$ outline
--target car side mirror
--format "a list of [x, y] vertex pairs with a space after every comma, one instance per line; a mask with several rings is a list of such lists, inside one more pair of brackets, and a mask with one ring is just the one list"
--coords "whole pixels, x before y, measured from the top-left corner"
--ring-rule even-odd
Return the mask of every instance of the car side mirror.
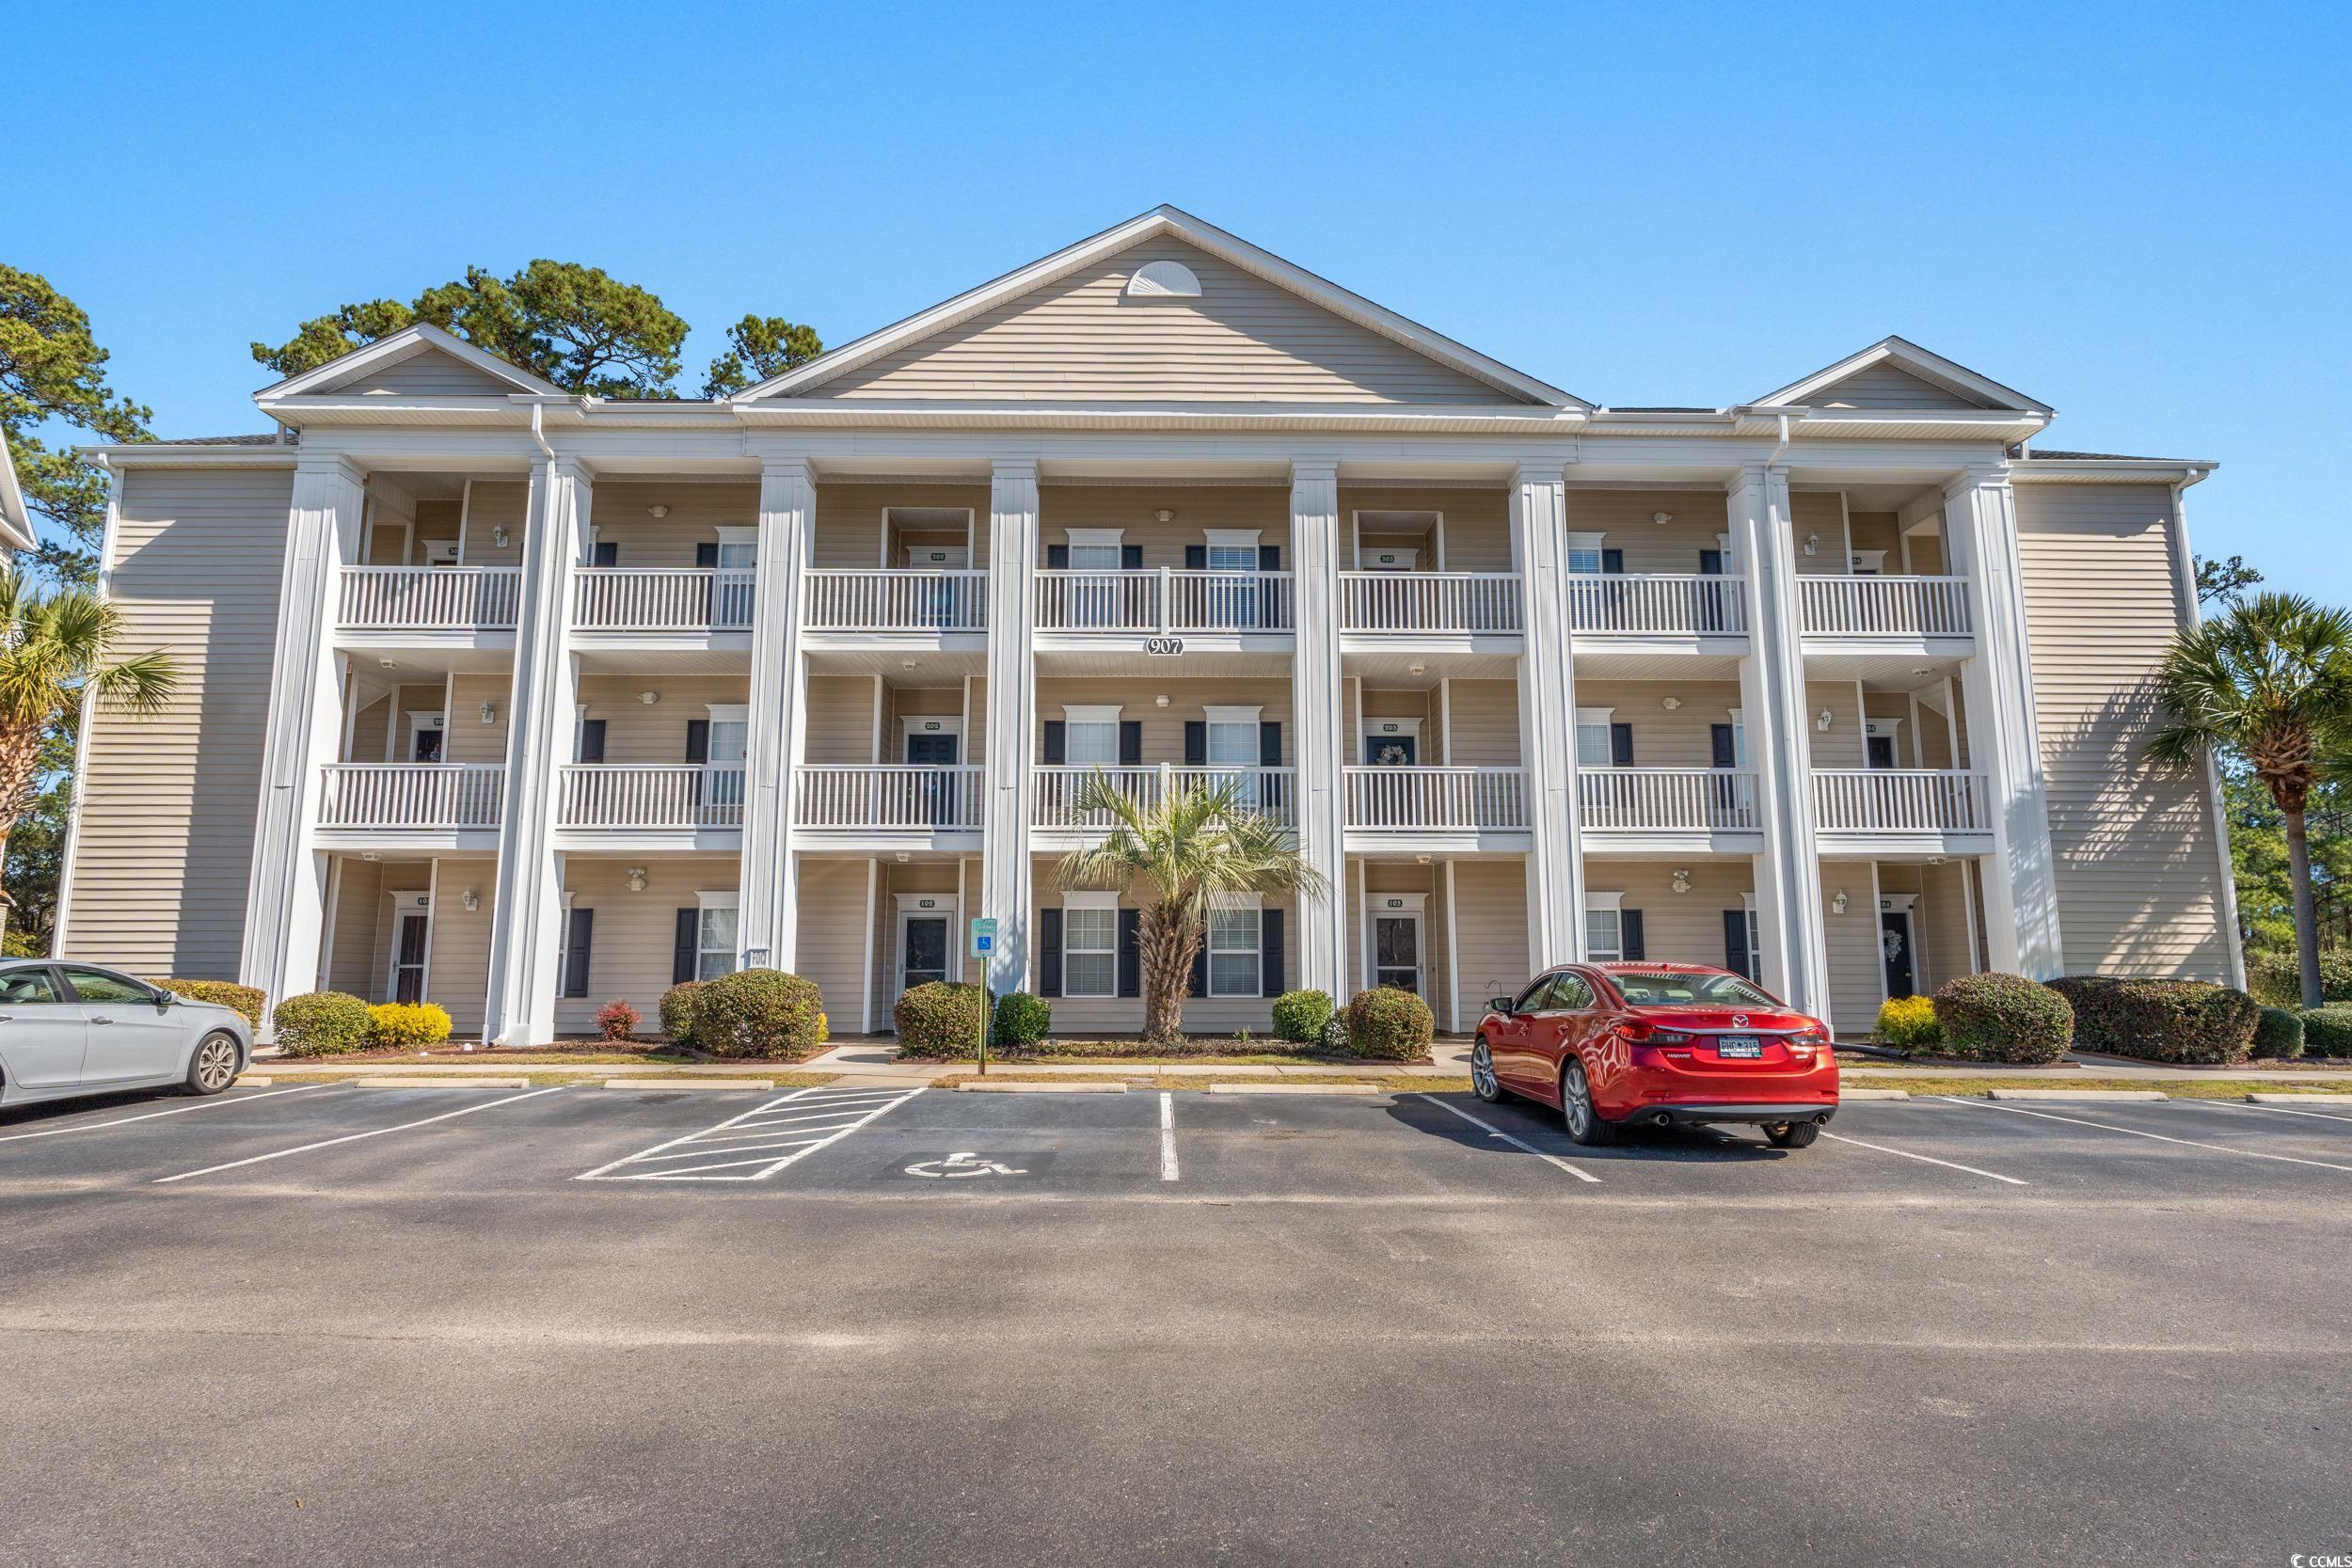
[[1513, 1016], [1515, 998], [1507, 996], [1488, 998], [1487, 1006], [1491, 1011], [1507, 1016]]
[[166, 1011], [178, 1000], [174, 993], [160, 989], [152, 992], [151, 999], [154, 1006], [159, 1012]]

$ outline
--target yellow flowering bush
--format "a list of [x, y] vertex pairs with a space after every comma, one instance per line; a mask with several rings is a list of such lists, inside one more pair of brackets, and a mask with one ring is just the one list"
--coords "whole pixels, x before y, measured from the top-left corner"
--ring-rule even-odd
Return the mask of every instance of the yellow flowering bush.
[[1938, 1044], [1942, 1037], [1932, 999], [1915, 995], [1886, 1000], [1879, 1010], [1874, 1037], [1879, 1043], [1901, 1049], [1915, 1049]]
[[410, 1004], [388, 1003], [369, 1007], [369, 1036], [372, 1044], [380, 1047], [425, 1047], [445, 1042], [451, 1036], [453, 1022], [445, 1008], [434, 1003]]

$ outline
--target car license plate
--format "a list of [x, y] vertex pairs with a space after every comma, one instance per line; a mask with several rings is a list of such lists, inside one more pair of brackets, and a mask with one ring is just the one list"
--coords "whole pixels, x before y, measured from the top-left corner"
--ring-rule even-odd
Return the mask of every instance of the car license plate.
[[1729, 1059], [1751, 1059], [1761, 1058], [1762, 1041], [1757, 1037], [1724, 1036], [1717, 1038], [1716, 1047], [1719, 1057]]

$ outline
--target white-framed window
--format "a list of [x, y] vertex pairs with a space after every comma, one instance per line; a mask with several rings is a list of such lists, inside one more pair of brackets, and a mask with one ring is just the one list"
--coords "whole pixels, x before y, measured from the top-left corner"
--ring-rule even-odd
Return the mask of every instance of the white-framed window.
[[748, 705], [707, 705], [709, 725], [707, 743], [707, 764], [713, 768], [743, 766], [747, 753]]
[[1120, 569], [1124, 530], [1111, 529], [1071, 529], [1067, 532], [1070, 569], [1075, 571], [1116, 571]]
[[696, 977], [707, 981], [734, 972], [737, 966], [737, 948], [739, 893], [732, 891], [698, 891], [696, 895], [699, 906]]
[[1603, 562], [1602, 545], [1605, 534], [1598, 532], [1571, 532], [1566, 535], [1566, 571], [1575, 574], [1600, 574]]
[[1743, 709], [1735, 707], [1728, 709], [1728, 717], [1733, 737], [1734, 763], [1735, 768], [1745, 769], [1749, 766]]
[[1065, 760], [1068, 766], [1112, 768], [1119, 766], [1119, 733], [1121, 709], [1115, 706], [1065, 706]]
[[1071, 998], [1106, 998], [1116, 995], [1119, 907], [1116, 893], [1067, 893], [1063, 895], [1063, 994]]
[[1210, 530], [1204, 531], [1206, 564], [1211, 571], [1255, 573], [1258, 569], [1261, 531]]
[[1208, 763], [1212, 768], [1234, 769], [1226, 776], [1236, 787], [1243, 801], [1249, 805], [1257, 804], [1260, 722], [1261, 707], [1211, 707], [1204, 708]]
[[1576, 734], [1577, 760], [1579, 768], [1608, 768], [1613, 766], [1613, 752], [1611, 736], [1613, 708], [1580, 708], [1576, 712]]
[[1257, 895], [1235, 895], [1216, 899], [1210, 908], [1207, 933], [1209, 994], [1213, 997], [1255, 998], [1261, 994], [1263, 974], [1261, 951], [1262, 910]]
[[1622, 892], [1589, 892], [1585, 894], [1586, 958], [1592, 962], [1620, 961], [1624, 957], [1624, 948], [1621, 912]]

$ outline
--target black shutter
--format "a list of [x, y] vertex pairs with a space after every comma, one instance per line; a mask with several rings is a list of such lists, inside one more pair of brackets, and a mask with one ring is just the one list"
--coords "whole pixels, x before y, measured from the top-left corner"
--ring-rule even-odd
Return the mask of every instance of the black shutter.
[[1735, 909], [1724, 911], [1725, 955], [1724, 967], [1752, 980], [1754, 976], [1749, 972], [1746, 911]]
[[1142, 765], [1142, 721], [1121, 720], [1119, 724], [1119, 749], [1120, 766], [1123, 768], [1135, 768]]
[[1207, 750], [1207, 726], [1205, 721], [1185, 721], [1184, 725], [1184, 765], [1188, 767], [1204, 767], [1208, 764]]
[[592, 565], [600, 568], [617, 567], [617, 541], [600, 541], [594, 544]]
[[593, 909], [573, 909], [569, 914], [562, 994], [565, 997], [585, 997], [588, 993], [589, 969], [594, 912]]
[[1123, 909], [1118, 911], [1117, 979], [1116, 993], [1120, 999], [1140, 997], [1139, 910]]
[[1184, 548], [1185, 570], [1204, 570], [1207, 565], [1206, 546], [1202, 545], [1186, 545]]
[[673, 984], [689, 982], [697, 978], [700, 916], [699, 908], [684, 908], [676, 911], [675, 917], [673, 976]]
[[695, 567], [703, 569], [715, 569], [719, 562], [719, 546], [717, 543], [706, 541], [695, 544]]
[[1281, 765], [1282, 750], [1281, 724], [1278, 721], [1261, 721], [1259, 741], [1260, 767], [1278, 769]]
[[1737, 753], [1734, 726], [1727, 723], [1710, 724], [1711, 766], [1720, 768], [1730, 768], [1736, 767]]
[[1623, 575], [1625, 570], [1623, 550], [1618, 548], [1605, 548], [1601, 551], [1602, 562], [1602, 570], [1603, 574]]
[[1699, 553], [1699, 574], [1720, 576], [1723, 572], [1723, 552], [1718, 549], [1702, 549]]
[[1207, 937], [1204, 930], [1200, 947], [1197, 950], [1192, 965], [1187, 987], [1187, 995], [1194, 997], [1205, 997], [1208, 993], [1208, 964]]
[[578, 761], [582, 764], [600, 764], [604, 762], [607, 726], [606, 720], [583, 720], [580, 724]]
[[1626, 960], [1640, 961], [1646, 959], [1643, 911], [1636, 910], [1620, 910], [1622, 956]]
[[1262, 993], [1267, 997], [1278, 997], [1284, 993], [1284, 911], [1271, 909], [1262, 911]]
[[1634, 766], [1634, 756], [1632, 728], [1629, 722], [1612, 722], [1610, 726], [1611, 749], [1613, 767], [1629, 768]]
[[1259, 568], [1261, 572], [1273, 573], [1280, 570], [1279, 560], [1280, 554], [1279, 546], [1267, 545], [1259, 546]]
[[1059, 997], [1062, 993], [1063, 979], [1062, 944], [1063, 911], [1049, 907], [1040, 910], [1038, 966], [1039, 994], [1043, 997]]
[[1066, 570], [1069, 565], [1069, 547], [1066, 544], [1055, 545], [1046, 546], [1046, 567], [1051, 570]]
[[1043, 766], [1058, 767], [1066, 765], [1066, 721], [1045, 721], [1042, 725], [1041, 760]]
[[1143, 568], [1143, 553], [1141, 546], [1121, 546], [1120, 558], [1121, 569], [1127, 571], [1137, 571]]
[[709, 722], [707, 719], [687, 721], [684, 761], [691, 765], [707, 764], [708, 756]]

